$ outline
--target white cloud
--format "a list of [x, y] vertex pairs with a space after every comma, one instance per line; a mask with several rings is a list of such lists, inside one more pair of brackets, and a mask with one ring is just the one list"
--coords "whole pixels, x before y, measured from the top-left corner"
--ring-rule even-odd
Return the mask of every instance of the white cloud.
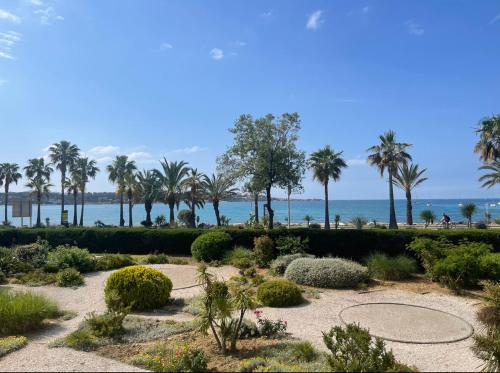
[[5, 10], [1, 9], [0, 10], [0, 20], [4, 20], [9, 21], [14, 23], [18, 23], [21, 21], [20, 17], [17, 16]]
[[40, 17], [40, 23], [43, 25], [49, 25], [54, 21], [63, 21], [64, 19], [65, 18], [57, 14], [55, 10], [52, 6], [48, 6], [47, 8], [43, 9], [38, 9], [33, 11], [34, 14]]
[[419, 24], [414, 22], [410, 20], [406, 22], [406, 25], [410, 34], [416, 36], [421, 36], [423, 35], [425, 31]]
[[489, 23], [489, 24], [493, 24], [499, 21], [500, 21], [500, 13], [496, 15]]
[[178, 154], [180, 153], [187, 154], [191, 154], [201, 152], [207, 149], [196, 145], [193, 146], [179, 149], [178, 149], [168, 152], [169, 153], [174, 153]]
[[215, 60], [220, 60], [224, 58], [224, 53], [221, 49], [217, 48], [212, 48], [210, 52], [210, 56]]
[[308, 29], [315, 30], [319, 28], [324, 22], [324, 21], [322, 17], [322, 11], [318, 10], [309, 15], [308, 18], [306, 25], [307, 30]]
[[129, 159], [134, 161], [138, 163], [154, 163], [158, 161], [149, 153], [147, 152], [138, 151], [140, 152], [133, 152], [127, 155]]
[[349, 159], [351, 160], [347, 160], [346, 162], [348, 166], [364, 166], [368, 164], [366, 160], [367, 159]]
[[272, 9], [268, 11], [260, 14], [260, 17], [266, 19], [268, 19], [272, 17], [273, 15], [273, 9]]
[[100, 157], [104, 156], [115, 155], [119, 153], [120, 151], [120, 147], [111, 145], [106, 145], [102, 146], [97, 146], [90, 149], [86, 154], [90, 157]]
[[165, 50], [172, 49], [173, 47], [173, 45], [169, 43], [164, 42], [164, 43], [161, 44], [160, 47], [161, 50]]
[[4, 50], [0, 50], [0, 58], [12, 60], [13, 60], [17, 59], [11, 54]]
[[40, 0], [30, 0], [30, 4], [33, 6], [39, 7], [37, 6], [43, 6], [43, 2]]
[[21, 40], [22, 34], [19, 33], [14, 31], [8, 31], [6, 32], [0, 32], [0, 43], [3, 43], [8, 45], [12, 45], [17, 42]]

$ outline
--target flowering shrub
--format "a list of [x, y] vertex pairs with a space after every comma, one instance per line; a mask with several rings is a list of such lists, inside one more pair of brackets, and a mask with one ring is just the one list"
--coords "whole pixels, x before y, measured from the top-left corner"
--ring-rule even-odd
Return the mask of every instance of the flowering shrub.
[[169, 346], [159, 343], [145, 353], [134, 359], [134, 363], [141, 365], [156, 372], [203, 372], [207, 371], [208, 359], [202, 349], [194, 347], [190, 347], [188, 344], [176, 346]]
[[324, 288], [340, 288], [353, 287], [368, 280], [369, 276], [367, 268], [353, 261], [337, 258], [314, 259], [306, 258], [300, 258], [293, 261], [288, 267], [285, 272], [285, 277], [290, 280], [302, 285]]
[[287, 321], [278, 320], [274, 320], [268, 319], [262, 316], [263, 312], [262, 310], [255, 310], [254, 313], [257, 318], [257, 322], [260, 334], [261, 335], [268, 338], [276, 338], [285, 334], [287, 329]]

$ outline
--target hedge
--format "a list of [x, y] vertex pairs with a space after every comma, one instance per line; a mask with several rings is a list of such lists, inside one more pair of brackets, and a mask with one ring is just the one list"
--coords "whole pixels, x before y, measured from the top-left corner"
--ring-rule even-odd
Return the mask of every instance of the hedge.
[[[280, 236], [287, 235], [298, 236], [309, 239], [309, 253], [318, 256], [335, 256], [359, 260], [374, 252], [382, 252], [391, 256], [406, 253], [406, 245], [412, 241], [414, 237], [421, 236], [433, 238], [445, 237], [454, 243], [464, 239], [471, 241], [489, 243], [496, 252], [500, 252], [500, 229], [479, 230], [475, 229], [455, 230], [442, 230], [404, 229], [397, 230], [375, 229], [352, 230], [350, 229], [326, 230], [302, 228], [290, 229], [279, 228], [269, 231], [262, 229], [243, 229], [229, 228], [224, 230], [232, 237], [233, 244], [239, 246], [252, 247], [254, 238], [266, 234], [275, 239]], [[150, 228], [105, 228], [84, 227], [80, 228], [48, 228], [32, 229], [0, 228], [0, 246], [11, 246], [15, 244], [23, 244], [35, 242], [38, 237], [46, 240], [53, 246], [64, 244], [74, 244], [95, 253], [149, 254], [153, 252], [164, 253], [170, 255], [191, 255], [191, 244], [198, 236], [207, 231], [202, 229], [177, 228], [173, 229], [164, 228], [160, 229]]]

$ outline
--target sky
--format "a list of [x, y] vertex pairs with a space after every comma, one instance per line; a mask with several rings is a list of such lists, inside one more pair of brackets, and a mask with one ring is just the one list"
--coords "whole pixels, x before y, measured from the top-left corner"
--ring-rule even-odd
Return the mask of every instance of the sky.
[[[258, 117], [270, 113], [299, 112], [302, 124], [298, 146], [309, 154], [327, 144], [342, 153], [350, 166], [330, 189], [331, 199], [386, 199], [389, 186], [375, 168], [366, 164], [367, 148], [377, 143], [379, 135], [392, 128], [400, 141], [413, 144], [411, 154], [430, 179], [414, 191], [414, 198], [499, 198], [498, 189], [483, 190], [478, 183], [480, 162], [472, 150], [477, 139], [474, 130], [481, 118], [500, 112], [500, 1], [412, 0], [239, 1], [167, 0], [0, 0], [0, 162], [17, 162], [23, 167], [29, 158], [46, 156], [49, 144], [65, 139], [77, 144], [84, 154], [98, 160], [103, 172], [89, 186], [88, 191], [111, 191], [115, 188], [107, 182], [105, 167], [116, 154], [125, 154], [136, 161], [140, 169], [159, 168], [158, 159], [183, 160], [207, 174], [215, 171], [216, 159], [231, 143], [232, 137], [228, 130], [241, 114], [248, 113]], [[296, 198], [322, 198], [324, 189], [307, 173], [304, 180], [305, 192]], [[54, 190], [58, 190], [58, 174], [53, 175]], [[13, 190], [25, 190], [24, 181]], [[276, 191], [275, 196], [285, 196], [285, 191]], [[404, 198], [404, 193], [397, 191], [396, 198]]]

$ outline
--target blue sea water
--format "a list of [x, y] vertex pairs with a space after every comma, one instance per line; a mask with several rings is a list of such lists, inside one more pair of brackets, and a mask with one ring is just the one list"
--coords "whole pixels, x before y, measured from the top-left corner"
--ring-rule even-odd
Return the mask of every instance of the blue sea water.
[[[432, 209], [439, 219], [444, 211], [456, 222], [464, 220], [460, 212], [460, 204], [472, 202], [477, 205], [477, 211], [474, 217], [474, 221], [483, 220], [486, 211], [492, 214], [493, 218], [500, 218], [500, 198], [498, 199], [470, 199], [466, 200], [452, 199], [419, 199], [413, 201], [413, 214], [415, 223], [420, 223], [419, 213], [423, 210]], [[330, 202], [330, 219], [333, 220], [335, 214], [340, 214], [342, 222], [347, 223], [355, 216], [363, 216], [369, 220], [384, 223], [389, 220], [389, 200], [335, 200]], [[324, 202], [319, 200], [296, 200], [291, 202], [291, 223], [304, 223], [303, 219], [305, 215], [311, 215], [317, 223], [324, 223]], [[85, 205], [84, 225], [93, 226], [95, 221], [100, 220], [106, 224], [119, 225], [119, 204], [114, 204]], [[221, 214], [230, 218], [230, 224], [243, 223], [248, 220], [249, 214], [254, 211], [253, 202], [222, 202], [220, 206]], [[52, 225], [60, 222], [60, 205], [42, 205], [41, 210], [42, 223], [45, 223], [45, 218], [49, 218]], [[203, 209], [197, 210], [201, 222], [212, 224], [216, 223], [213, 206], [209, 202]], [[284, 223], [287, 216], [287, 201], [273, 201], [273, 208], [275, 212], [275, 220]], [[397, 221], [402, 223], [406, 221], [406, 200], [395, 200]], [[136, 204], [133, 209], [133, 219], [134, 225], [139, 225], [141, 221], [145, 219], [145, 212], [143, 204]], [[168, 219], [169, 213], [168, 206], [163, 204], [155, 204], [152, 211], [152, 218], [163, 213]], [[21, 218], [11, 218], [11, 209], [9, 205], [8, 212], [9, 220], [18, 227], [21, 223]], [[70, 223], [72, 222], [73, 212], [73, 205], [67, 205]], [[128, 206], [124, 205], [125, 220], [128, 224]], [[264, 201], [260, 201], [259, 206], [259, 212], [262, 217]], [[33, 205], [33, 224], [36, 220], [36, 206]], [[29, 225], [29, 218], [24, 218], [24, 225]], [[0, 209], [0, 219], [3, 220], [3, 209]], [[187, 208], [181, 205], [180, 209]]]

